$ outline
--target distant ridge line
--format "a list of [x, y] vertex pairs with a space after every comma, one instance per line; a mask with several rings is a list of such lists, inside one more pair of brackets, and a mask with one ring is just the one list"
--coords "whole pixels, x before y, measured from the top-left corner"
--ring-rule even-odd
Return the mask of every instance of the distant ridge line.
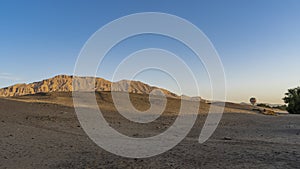
[[[21, 96], [25, 95], [41, 93], [62, 92], [72, 92], [73, 88], [72, 84], [74, 76], [68, 75], [58, 75], [51, 78], [42, 80], [40, 81], [27, 84], [23, 83], [24, 84], [17, 84], [7, 87], [0, 89], [0, 97], [6, 97]], [[168, 97], [178, 98], [179, 96], [165, 89], [149, 85], [139, 81], [120, 80], [122, 81], [114, 82], [114, 86], [113, 91], [127, 91], [130, 93], [145, 94], [149, 94], [155, 89], [159, 89]], [[85, 88], [87, 85], [85, 79], [89, 79], [95, 78], [95, 91], [112, 91], [112, 82], [99, 77], [75, 76], [81, 80], [75, 81], [77, 82], [76, 86], [80, 86], [80, 88]], [[183, 96], [186, 97], [188, 96]]]

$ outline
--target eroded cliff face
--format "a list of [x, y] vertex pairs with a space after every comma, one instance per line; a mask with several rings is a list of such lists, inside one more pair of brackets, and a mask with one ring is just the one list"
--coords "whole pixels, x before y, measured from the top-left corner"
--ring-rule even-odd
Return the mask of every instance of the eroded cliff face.
[[63, 75], [59, 75], [52, 78], [28, 84], [18, 84], [4, 88], [0, 89], [0, 97], [4, 97], [19, 96], [31, 94], [41, 93], [58, 92], [70, 92], [74, 90], [85, 90], [88, 85], [92, 82], [95, 82], [95, 88], [89, 90], [102, 91], [122, 91], [132, 93], [146, 94], [150, 94], [155, 89], [159, 89], [168, 97], [178, 97], [177, 95], [167, 90], [158, 88], [159, 87], [154, 87], [138, 81], [132, 81], [124, 80], [117, 82], [113, 83], [107, 80], [101, 78], [81, 77], [74, 77], [77, 79], [75, 84], [72, 87], [73, 81], [73, 76]]

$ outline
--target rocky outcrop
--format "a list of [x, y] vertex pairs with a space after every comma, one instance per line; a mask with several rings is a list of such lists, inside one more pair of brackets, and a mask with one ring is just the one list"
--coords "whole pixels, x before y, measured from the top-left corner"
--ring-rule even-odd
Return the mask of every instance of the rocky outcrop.
[[[58, 92], [69, 92], [73, 91], [73, 76], [63, 75], [59, 75], [52, 78], [28, 84], [18, 84], [8, 87], [0, 89], [0, 97], [4, 97], [19, 96], [31, 94], [41, 93]], [[87, 85], [91, 80], [95, 80], [95, 88], [92, 90], [99, 91], [125, 91], [131, 93], [145, 94], [149, 94], [155, 89], [159, 89], [168, 97], [178, 97], [177, 95], [167, 90], [152, 86], [146, 84], [138, 81], [132, 81], [124, 80], [117, 82], [113, 83], [107, 80], [101, 78], [81, 77], [75, 77], [79, 78], [74, 85], [76, 89], [85, 89]]]

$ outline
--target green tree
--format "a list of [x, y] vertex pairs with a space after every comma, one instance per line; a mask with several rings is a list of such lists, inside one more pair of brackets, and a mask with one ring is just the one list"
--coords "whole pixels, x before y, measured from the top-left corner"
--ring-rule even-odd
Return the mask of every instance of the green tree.
[[285, 93], [285, 97], [283, 99], [286, 104], [288, 104], [287, 108], [286, 109], [289, 113], [294, 114], [300, 114], [300, 87], [299, 87], [292, 89], [288, 89], [288, 91], [289, 92]]

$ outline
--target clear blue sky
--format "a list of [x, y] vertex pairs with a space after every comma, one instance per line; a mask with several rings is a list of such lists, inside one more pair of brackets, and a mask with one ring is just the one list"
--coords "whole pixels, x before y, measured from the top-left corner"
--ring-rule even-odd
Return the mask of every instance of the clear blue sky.
[[[257, 97], [259, 102], [282, 103], [281, 99], [288, 88], [300, 86], [300, 1], [294, 0], [256, 0], [198, 1], [156, 0], [84, 1], [65, 0], [29, 1], [2, 0], [0, 4], [0, 54], [1, 58], [0, 67], [0, 87], [11, 85], [15, 83], [30, 82], [48, 78], [58, 74], [72, 74], [77, 57], [86, 40], [97, 30], [114, 19], [130, 14], [140, 12], [161, 12], [173, 14], [188, 20], [200, 28], [212, 42], [217, 50], [224, 65], [227, 81], [227, 100], [237, 102], [248, 101], [249, 97], [253, 96]], [[109, 79], [109, 72], [118, 61], [132, 50], [144, 47], [159, 47], [175, 51], [181, 45], [166, 38], [159, 38], [155, 36], [133, 37], [127, 48], [125, 43], [116, 47], [107, 58], [106, 72], [100, 68], [99, 75]], [[157, 85], [175, 90], [169, 83], [166, 76], [155, 72], [145, 72], [145, 78], [141, 75], [138, 79]], [[209, 97], [209, 92], [205, 90], [207, 78], [199, 72], [202, 78], [196, 79], [203, 87], [201, 96]], [[190, 60], [190, 66], [199, 67]], [[183, 58], [189, 53], [182, 53]], [[151, 44], [152, 40], [157, 42]], [[165, 44], [164, 41], [171, 41]], [[206, 70], [198, 69], [204, 72]]]

